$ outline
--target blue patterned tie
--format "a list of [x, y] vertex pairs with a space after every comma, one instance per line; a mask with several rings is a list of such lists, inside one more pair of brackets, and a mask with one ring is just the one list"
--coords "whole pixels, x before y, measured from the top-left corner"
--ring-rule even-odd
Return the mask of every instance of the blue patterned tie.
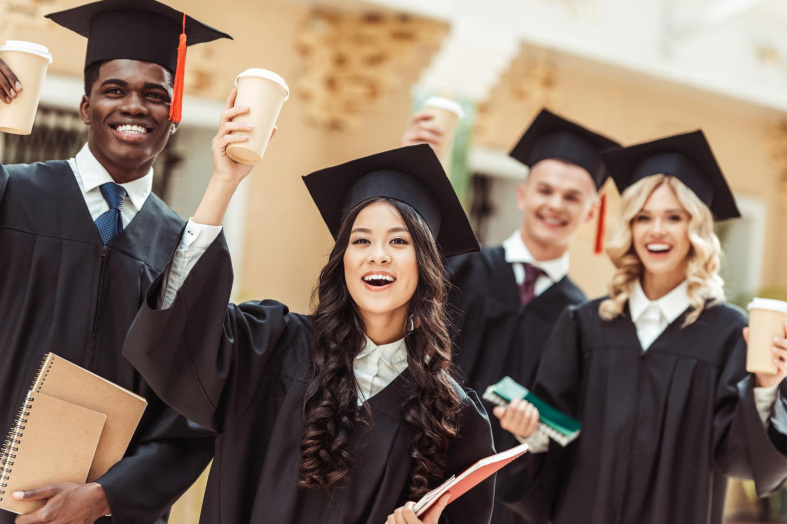
[[120, 212], [126, 195], [126, 190], [122, 187], [114, 183], [105, 183], [99, 188], [110, 209], [104, 213], [95, 220], [95, 224], [99, 231], [103, 244], [106, 245], [118, 234], [123, 230], [123, 226]]

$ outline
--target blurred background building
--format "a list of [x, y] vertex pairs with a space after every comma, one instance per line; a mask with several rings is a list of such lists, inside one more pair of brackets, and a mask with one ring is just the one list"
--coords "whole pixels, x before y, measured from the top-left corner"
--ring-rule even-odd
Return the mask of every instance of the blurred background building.
[[[744, 305], [752, 295], [787, 299], [787, 31], [787, 0], [337, 0], [166, 0], [171, 5], [234, 35], [236, 40], [189, 48], [183, 125], [156, 163], [155, 191], [185, 219], [193, 214], [212, 171], [210, 145], [225, 99], [238, 72], [253, 66], [273, 70], [286, 78], [293, 92], [279, 119], [279, 132], [264, 158], [236, 196], [224, 227], [235, 259], [235, 299], [274, 298], [301, 312], [309, 309], [312, 286], [331, 245], [330, 237], [299, 178], [311, 171], [398, 146], [412, 114], [427, 95], [442, 95], [461, 102], [468, 115], [456, 139], [451, 175], [482, 242], [499, 243], [521, 224], [515, 194], [527, 171], [506, 155], [531, 119], [544, 106], [627, 143], [703, 128], [736, 194], [744, 219], [718, 227], [726, 252], [724, 272], [731, 301]], [[0, 39], [20, 39], [44, 44], [54, 53], [35, 129], [31, 137], [0, 136], [0, 160], [7, 163], [70, 157], [83, 145], [87, 130], [75, 114], [81, 95], [85, 40], [42, 18], [46, 13], [83, 4], [85, 0], [0, 0]], [[612, 268], [605, 256], [593, 256], [593, 227], [588, 225], [572, 250], [572, 276], [590, 297], [603, 294]], [[729, 522], [787, 521], [787, 497], [777, 496], [756, 504], [749, 484], [734, 482], [730, 489]], [[177, 504], [171, 522], [181, 524], [197, 522], [202, 481]], [[614, 223], [618, 193], [609, 184], [609, 223]]]

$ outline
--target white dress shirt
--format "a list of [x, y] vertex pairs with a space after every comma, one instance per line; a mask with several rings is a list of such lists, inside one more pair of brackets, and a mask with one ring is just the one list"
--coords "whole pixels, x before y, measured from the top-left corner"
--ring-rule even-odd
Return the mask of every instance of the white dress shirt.
[[631, 315], [631, 319], [635, 325], [642, 349], [646, 351], [668, 326], [681, 316], [691, 305], [687, 292], [688, 284], [686, 280], [664, 296], [656, 300], [652, 301], [646, 296], [639, 280], [633, 284], [629, 299], [629, 308]]
[[506, 262], [512, 264], [517, 284], [521, 285], [525, 278], [525, 269], [523, 264], [527, 263], [539, 268], [545, 273], [538, 278], [535, 284], [535, 296], [539, 296], [550, 287], [561, 280], [569, 273], [569, 256], [567, 252], [560, 258], [544, 261], [536, 261], [522, 239], [520, 230], [518, 230], [502, 243], [504, 249]]
[[381, 391], [402, 373], [408, 367], [407, 356], [407, 350], [404, 338], [392, 343], [378, 346], [366, 336], [366, 343], [364, 348], [356, 357], [354, 363], [354, 372], [358, 385], [358, 404], [360, 405]]
[[[355, 359], [353, 367], [358, 385], [358, 404], [360, 405], [384, 389], [408, 367], [407, 358], [407, 350], [404, 338], [393, 343], [378, 346], [366, 336], [365, 346]], [[199, 259], [221, 232], [223, 226], [213, 226], [198, 224], [190, 219], [183, 234], [172, 263], [163, 277], [163, 286], [164, 292], [160, 294], [158, 302], [159, 309], [166, 309], [172, 306], [178, 291]]]
[[[89, 211], [94, 221], [109, 209], [108, 205], [100, 191], [99, 187], [105, 183], [114, 182], [113, 178], [99, 161], [95, 157], [86, 143], [75, 157], [67, 160], [73, 171]], [[152, 191], [153, 168], [144, 176], [134, 181], [118, 185], [125, 189], [127, 193], [121, 209], [121, 219], [125, 229], [142, 207]]]
[[[632, 287], [629, 299], [629, 308], [643, 351], [647, 350], [669, 325], [678, 319], [691, 305], [687, 291], [688, 285], [686, 280], [664, 296], [656, 300], [652, 301], [646, 296], [639, 280]], [[756, 409], [763, 423], [766, 427], [773, 413], [775, 407], [782, 410], [781, 403], [777, 404], [778, 390], [778, 385], [770, 387], [753, 387]], [[533, 453], [543, 452], [548, 449], [548, 438], [537, 432], [527, 439], [519, 439], [529, 444]]]

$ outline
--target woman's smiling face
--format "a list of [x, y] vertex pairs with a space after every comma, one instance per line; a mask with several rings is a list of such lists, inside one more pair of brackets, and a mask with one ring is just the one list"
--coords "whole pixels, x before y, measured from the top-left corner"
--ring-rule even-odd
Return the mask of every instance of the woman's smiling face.
[[343, 257], [345, 280], [350, 294], [362, 316], [386, 314], [391, 314], [403, 308], [408, 308], [419, 281], [418, 261], [411, 236], [397, 210], [390, 203], [377, 201], [370, 204], [361, 210], [354, 221], [348, 245]]
[[637, 255], [641, 261], [646, 272], [654, 275], [669, 276], [679, 279], [685, 274], [691, 245], [688, 228], [691, 218], [678, 199], [673, 190], [668, 184], [662, 184], [653, 191], [642, 209], [634, 218], [631, 224], [632, 241]]

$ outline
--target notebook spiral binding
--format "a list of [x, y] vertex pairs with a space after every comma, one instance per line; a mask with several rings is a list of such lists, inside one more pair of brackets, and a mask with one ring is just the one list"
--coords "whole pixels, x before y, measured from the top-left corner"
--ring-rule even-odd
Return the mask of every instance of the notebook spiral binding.
[[33, 406], [34, 399], [33, 395], [34, 391], [29, 391], [19, 413], [16, 418], [13, 429], [6, 439], [0, 452], [0, 463], [2, 463], [2, 472], [0, 475], [0, 502], [3, 500], [10, 476], [13, 470], [14, 460], [21, 444], [21, 440]]
[[[42, 362], [31, 389], [28, 393], [21, 409], [15, 420], [12, 428], [0, 449], [0, 488], [0, 502], [2, 502], [14, 463], [16, 456], [27, 422], [34, 399], [31, 395], [39, 392], [52, 366], [54, 358], [50, 359], [48, 354]], [[48, 358], [51, 361], [47, 364]]]
[[[51, 360], [49, 353], [44, 359], [40, 367], [33, 384], [30, 390], [34, 390], [39, 393], [51, 369], [54, 362], [55, 356], [54, 354], [51, 354]], [[49, 360], [49, 364], [47, 366], [47, 360]]]

